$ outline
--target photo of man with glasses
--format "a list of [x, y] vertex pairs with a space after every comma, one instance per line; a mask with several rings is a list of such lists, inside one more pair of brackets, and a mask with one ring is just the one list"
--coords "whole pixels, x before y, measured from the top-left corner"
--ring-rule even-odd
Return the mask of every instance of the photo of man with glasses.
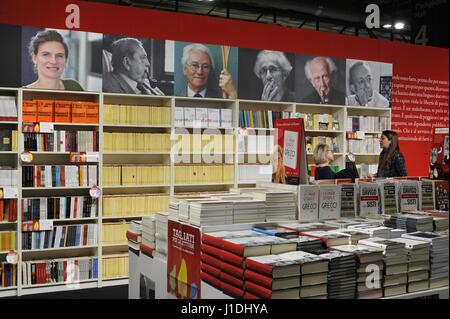
[[392, 77], [392, 64], [375, 62], [347, 60], [348, 76], [348, 93], [350, 93], [346, 98], [346, 105], [353, 106], [382, 107], [391, 107], [388, 98], [379, 93], [380, 81], [380, 76], [388, 76]]
[[279, 51], [267, 50], [260, 50], [241, 48], [239, 50], [239, 98], [243, 99], [270, 101], [291, 102], [295, 101], [294, 83], [295, 79], [294, 68], [296, 55]]
[[232, 73], [224, 67], [217, 75], [216, 68], [216, 63], [211, 50], [208, 46], [198, 43], [192, 43], [184, 46], [182, 50], [181, 63], [182, 72], [184, 79], [182, 87], [180, 88], [180, 81], [176, 81], [176, 85], [178, 89], [176, 95], [181, 96], [205, 98], [226, 98], [237, 99], [237, 92], [233, 83]]

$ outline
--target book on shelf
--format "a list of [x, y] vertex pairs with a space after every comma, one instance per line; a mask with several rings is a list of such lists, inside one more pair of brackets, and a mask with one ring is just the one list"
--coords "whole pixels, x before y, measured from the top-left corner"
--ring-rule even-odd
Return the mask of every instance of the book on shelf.
[[17, 151], [17, 142], [18, 132], [17, 130], [5, 129], [0, 129], [0, 151]]
[[233, 114], [231, 109], [223, 108], [221, 108], [220, 111], [220, 126], [226, 128], [232, 128], [233, 124]]
[[272, 174], [273, 168], [271, 164], [239, 164], [238, 168], [239, 168], [238, 176], [239, 178], [239, 183], [248, 182], [256, 183], [256, 181], [260, 181], [271, 182], [272, 178]]
[[111, 223], [104, 223], [101, 225], [102, 229], [102, 243], [107, 245], [108, 244], [126, 244], [127, 240], [126, 234], [130, 226], [130, 222], [115, 222]]
[[0, 199], [0, 224], [3, 222], [13, 222], [17, 221], [18, 208], [17, 203], [17, 199]]
[[13, 287], [17, 286], [17, 264], [11, 264], [4, 261], [0, 263], [0, 274], [1, 282], [0, 287], [2, 288]]
[[99, 122], [99, 105], [97, 102], [77, 101], [44, 100], [30, 100], [26, 99], [23, 101], [22, 114], [22, 120], [25, 122], [50, 122], [71, 123], [69, 122], [78, 123], [92, 123], [94, 124]]
[[103, 217], [115, 217], [144, 216], [151, 215], [156, 212], [167, 211], [169, 207], [169, 194], [164, 194], [154, 193], [156, 194], [116, 195], [106, 195], [102, 196], [103, 210]]
[[347, 118], [347, 128], [351, 128], [351, 131], [358, 131], [377, 132], [381, 132], [385, 130], [389, 129], [389, 117], [385, 116], [351, 116]]
[[16, 97], [14, 96], [0, 96], [0, 121], [17, 121], [18, 115], [17, 107], [16, 102]]
[[68, 197], [46, 197], [24, 198], [22, 200], [22, 221], [28, 221], [44, 219], [72, 219], [97, 217], [97, 200], [89, 196], [72, 196]]
[[221, 126], [220, 115], [220, 109], [210, 108], [207, 109], [208, 121], [208, 127], [211, 128], [217, 128]]
[[103, 150], [106, 152], [159, 152], [170, 152], [171, 148], [170, 134], [164, 133], [141, 133], [143, 132], [135, 133], [111, 132], [103, 132]]
[[138, 105], [127, 105], [123, 104], [119, 105], [115, 104], [104, 104], [103, 109], [103, 120], [105, 124], [126, 125], [171, 125], [171, 107], [148, 105], [144, 106]]
[[26, 250], [45, 249], [69, 247], [79, 247], [97, 245], [97, 224], [76, 224], [78, 225], [54, 226], [53, 225], [52, 230], [40, 231], [25, 231], [22, 228], [22, 249]]
[[22, 166], [22, 186], [25, 187], [90, 187], [98, 184], [97, 175], [97, 165], [40, 165], [28, 166]]
[[246, 128], [273, 128], [276, 119], [287, 119], [291, 118], [291, 112], [283, 111], [273, 111], [267, 110], [269, 111], [239, 110], [239, 127]]
[[185, 126], [185, 122], [184, 117], [183, 107], [175, 107], [174, 110], [174, 126], [177, 127], [183, 127]]
[[0, 251], [4, 251], [15, 250], [17, 249], [16, 245], [17, 239], [17, 235], [16, 231], [0, 231]]
[[74, 131], [76, 130], [68, 131], [69, 130], [61, 131], [59, 130], [52, 133], [24, 133], [23, 140], [25, 151], [50, 152], [98, 152], [98, 132], [94, 131]]
[[128, 255], [124, 256], [113, 256], [103, 255], [102, 260], [102, 279], [111, 279], [115, 278], [128, 277], [129, 273], [129, 266]]
[[22, 285], [27, 286], [56, 283], [75, 283], [98, 278], [98, 257], [75, 257], [73, 258], [65, 258], [45, 260], [27, 261], [22, 262], [21, 266], [22, 276]]
[[103, 186], [117, 186], [124, 185], [122, 186], [141, 185], [164, 184], [170, 184], [170, 165], [161, 164], [149, 165], [128, 165], [125, 164], [121, 165], [103, 165]]

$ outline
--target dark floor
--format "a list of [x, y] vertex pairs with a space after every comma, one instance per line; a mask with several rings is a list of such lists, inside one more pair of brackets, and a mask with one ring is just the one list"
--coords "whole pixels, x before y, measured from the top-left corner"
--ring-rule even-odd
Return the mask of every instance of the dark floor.
[[100, 288], [85, 289], [70, 291], [59, 292], [47, 293], [28, 295], [17, 297], [12, 297], [7, 299], [128, 299], [128, 285], [117, 286]]

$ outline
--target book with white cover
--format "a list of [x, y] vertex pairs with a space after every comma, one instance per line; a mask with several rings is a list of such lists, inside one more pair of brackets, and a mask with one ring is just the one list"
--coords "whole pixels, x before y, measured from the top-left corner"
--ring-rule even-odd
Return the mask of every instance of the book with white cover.
[[359, 185], [359, 215], [362, 217], [378, 217], [379, 213], [379, 202], [378, 183], [363, 183]]
[[208, 109], [206, 108], [195, 107], [195, 121], [194, 126], [207, 127], [208, 127]]
[[400, 180], [397, 183], [398, 192], [397, 190], [398, 198], [399, 212], [413, 211], [417, 211], [419, 208], [419, 185], [418, 181], [404, 180]]
[[356, 198], [357, 190], [357, 184], [346, 183], [342, 183], [344, 184], [341, 184], [342, 189], [341, 190], [341, 217], [355, 217], [357, 214], [357, 202]]
[[379, 183], [380, 201], [380, 210], [381, 214], [386, 215], [390, 215], [394, 214], [398, 212], [398, 205], [396, 191], [396, 185], [394, 181], [386, 180], [378, 181], [376, 182]]
[[298, 185], [298, 199], [299, 221], [304, 222], [317, 221], [319, 218], [319, 194], [320, 190], [318, 185]]
[[320, 185], [319, 198], [319, 220], [336, 219], [340, 219], [341, 201], [341, 185]]
[[185, 107], [183, 108], [184, 114], [184, 125], [187, 127], [192, 127], [194, 126], [194, 122], [196, 119], [196, 108]]

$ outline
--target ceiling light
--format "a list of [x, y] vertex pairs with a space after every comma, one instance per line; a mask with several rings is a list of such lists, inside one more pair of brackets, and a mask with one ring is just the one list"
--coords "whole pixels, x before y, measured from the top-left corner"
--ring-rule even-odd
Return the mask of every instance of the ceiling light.
[[382, 26], [384, 27], [382, 28], [388, 29], [392, 28], [392, 24], [386, 24]]
[[394, 28], [398, 30], [404, 29], [405, 25], [403, 22], [397, 22], [396, 24], [395, 22]]

